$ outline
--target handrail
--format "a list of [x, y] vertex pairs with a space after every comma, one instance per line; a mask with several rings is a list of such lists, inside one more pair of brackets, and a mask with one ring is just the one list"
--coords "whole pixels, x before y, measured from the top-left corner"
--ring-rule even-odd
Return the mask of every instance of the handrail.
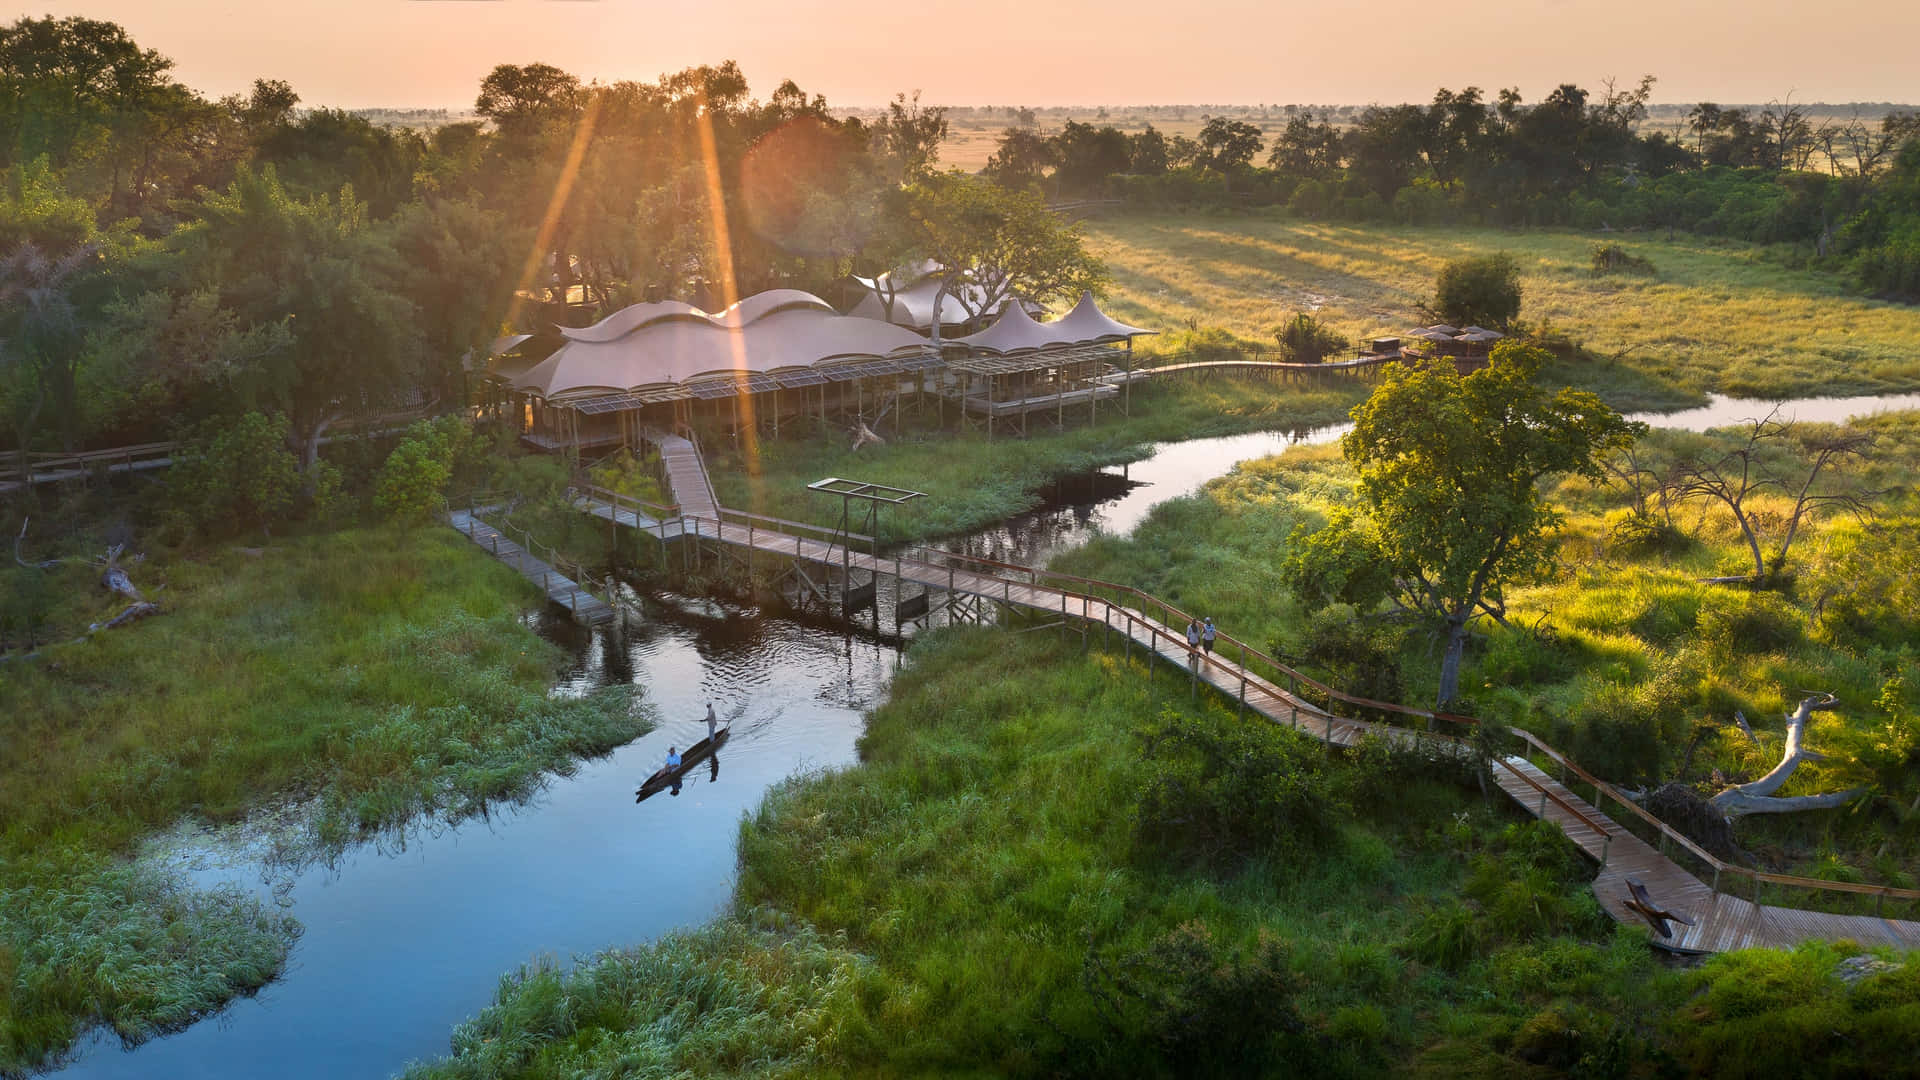
[[623, 501], [636, 507], [660, 512], [648, 515], [660, 520], [670, 519], [681, 516], [681, 510], [678, 504], [659, 504], [591, 483], [577, 480], [572, 486], [577, 490], [587, 494], [596, 495], [615, 505], [619, 505]]
[[1558, 751], [1523, 729], [1513, 728], [1514, 734], [1596, 789], [1613, 797], [1615, 801], [1662, 834], [1680, 845], [1717, 873], [1730, 873], [1773, 884], [1820, 890], [1828, 890], [1920, 901], [1920, 890], [1774, 874], [1724, 862], [1620, 792], [1611, 784], [1592, 775]]
[[1544, 797], [1570, 813], [1603, 839], [1610, 839], [1612, 834], [1584, 812], [1547, 788], [1525, 772], [1512, 766], [1503, 760], [1497, 763], [1511, 774], [1539, 792]]
[[[1774, 874], [1725, 863], [1676, 830], [1618, 792], [1612, 785], [1591, 775], [1560, 752], [1523, 729], [1510, 728], [1516, 736], [1626, 808], [1719, 873], [1729, 873], [1784, 886], [1920, 901], [1920, 890]], [[1091, 605], [1099, 602], [1110, 625], [1116, 602], [1106, 597], [1070, 589], [1052, 582], [1070, 582], [1137, 598], [1143, 604], [1138, 612], [1119, 605], [1119, 611], [1139, 620], [1155, 644], [1163, 636], [1187, 648], [1186, 638], [1149, 619], [1145, 608], [1154, 607], [1174, 616], [1173, 623], [1193, 621], [1191, 615], [1135, 587], [915, 545], [908, 550], [1026, 575], [1023, 587], [1047, 590], [1062, 598], [1062, 614], [1072, 614], [1065, 601], [1076, 600], [1082, 604], [1081, 618], [1089, 618]], [[1389, 713], [1472, 726], [1481, 723], [1474, 717], [1372, 700], [1341, 692], [1222, 632], [1215, 639], [1241, 651], [1240, 677], [1267, 683], [1276, 694], [1280, 688], [1247, 667], [1244, 660], [1254, 657], [1297, 685], [1302, 683], [1326, 696], [1326, 700]], [[1517, 768], [1499, 762], [1502, 766], [1607, 840], [1613, 835], [1589, 816]], [[721, 507], [716, 501], [718, 512], [845, 537], [828, 529]], [[895, 555], [893, 562], [902, 568], [910, 562], [916, 570], [953, 572], [955, 566]], [[1233, 676], [1233, 668], [1210, 653], [1200, 653], [1195, 660]], [[983, 578], [1014, 584], [999, 574], [967, 571]], [[1309, 707], [1329, 721], [1340, 718], [1309, 703]], [[697, 515], [683, 515], [683, 520], [710, 520]], [[1422, 737], [1453, 739], [1430, 732]], [[725, 521], [712, 521], [717, 530]], [[884, 560], [875, 557], [876, 568]]]

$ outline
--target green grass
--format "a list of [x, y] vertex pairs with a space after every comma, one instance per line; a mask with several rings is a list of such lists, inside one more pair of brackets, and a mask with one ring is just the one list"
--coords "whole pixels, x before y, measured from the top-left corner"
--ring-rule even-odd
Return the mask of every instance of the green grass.
[[839, 523], [840, 500], [805, 490], [809, 482], [834, 476], [919, 490], [929, 497], [881, 511], [879, 527], [883, 540], [925, 539], [977, 530], [1035, 506], [1035, 490], [1062, 475], [1138, 459], [1150, 443], [1263, 430], [1315, 426], [1342, 421], [1365, 394], [1364, 384], [1336, 379], [1318, 387], [1218, 378], [1212, 381], [1134, 388], [1131, 419], [1106, 406], [1096, 427], [1081, 423], [1054, 434], [1040, 429], [1030, 438], [1000, 437], [990, 442], [983, 433], [885, 431], [888, 444], [852, 452], [839, 432], [823, 438], [762, 441], [756, 460], [746, 461], [742, 452], [710, 437], [704, 448], [713, 485], [723, 505], [775, 517], [832, 525]]
[[[1570, 480], [1554, 493], [1568, 515], [1559, 545], [1564, 571], [1556, 581], [1509, 596], [1515, 631], [1491, 627], [1469, 652], [1461, 689], [1478, 715], [1535, 731], [1608, 779], [1633, 785], [1677, 778], [1717, 791], [1709, 776], [1756, 778], [1778, 761], [1781, 720], [1806, 689], [1833, 690], [1844, 707], [1817, 715], [1809, 737], [1830, 758], [1801, 766], [1786, 795], [1866, 787], [1872, 798], [1849, 812], [1749, 817], [1737, 829], [1740, 839], [1772, 870], [1911, 885], [1920, 877], [1920, 819], [1910, 811], [1916, 788], [1908, 757], [1919, 751], [1920, 624], [1914, 618], [1913, 568], [1920, 563], [1913, 496], [1897, 488], [1879, 497], [1877, 521], [1818, 516], [1796, 541], [1787, 583], [1779, 591], [1755, 594], [1697, 580], [1752, 570], [1743, 545], [1726, 514], [1691, 505], [1675, 515], [1684, 540], [1676, 550], [1637, 555], [1623, 549], [1612, 533], [1624, 514], [1624, 493]], [[1354, 477], [1333, 445], [1243, 464], [1193, 496], [1163, 504], [1125, 539], [1101, 538], [1054, 561], [1054, 570], [1136, 586], [1189, 611], [1213, 616], [1222, 629], [1364, 693], [1430, 705], [1439, 666], [1434, 638], [1416, 623], [1376, 622], [1388, 661], [1357, 669], [1338, 655], [1352, 609], [1310, 613], [1285, 589], [1278, 572], [1295, 526], [1317, 527], [1331, 508], [1352, 502]], [[1879, 437], [1860, 482], [1870, 489], [1906, 484], [1920, 467], [1920, 414], [1907, 413], [1862, 422]], [[1653, 461], [1706, 437], [1656, 431], [1642, 443], [1642, 456]], [[1774, 495], [1754, 504], [1776, 528], [1791, 501]], [[1736, 709], [1751, 719], [1765, 741], [1754, 745], [1732, 723]], [[1799, 905], [1814, 899], [1795, 893], [1777, 901]]]
[[[261, 548], [159, 553], [134, 569], [135, 581], [164, 606], [164, 614], [0, 667], [7, 721], [0, 725], [0, 957], [0, 1070], [24, 1068], [68, 1043], [86, 1023], [108, 1023], [130, 1040], [174, 1027], [271, 977], [285, 953], [291, 927], [230, 895], [190, 894], [120, 862], [138, 838], [182, 819], [233, 822], [269, 800], [309, 799], [308, 855], [321, 856], [371, 832], [403, 828], [424, 814], [454, 820], [534, 792], [545, 775], [627, 742], [650, 726], [648, 715], [621, 690], [569, 701], [545, 693], [561, 656], [518, 620], [535, 591], [449, 529], [355, 530], [274, 542]], [[70, 565], [56, 572], [70, 602], [61, 622], [92, 615], [91, 569]]]
[[[1107, 261], [1115, 277], [1110, 313], [1130, 323], [1178, 332], [1190, 325], [1219, 328], [1273, 352], [1272, 331], [1295, 313], [1311, 310], [1323, 322], [1356, 340], [1401, 333], [1423, 323], [1415, 304], [1431, 297], [1436, 272], [1451, 257], [1505, 251], [1519, 260], [1525, 294], [1521, 318], [1535, 326], [1552, 325], [1612, 362], [1568, 367], [1559, 376], [1603, 393], [1619, 408], [1658, 408], [1688, 404], [1706, 390], [1756, 398], [1920, 390], [1920, 308], [1848, 296], [1841, 278], [1785, 267], [1756, 246], [1682, 236], [1671, 242], [1655, 236], [1606, 237], [1654, 264], [1653, 276], [1595, 275], [1589, 269], [1594, 235], [1558, 230], [1518, 232], [1483, 228], [1329, 224], [1270, 214], [1219, 216], [1127, 214], [1092, 220], [1086, 226], [1091, 249]], [[1186, 333], [1143, 341], [1147, 351], [1181, 351]]]
[[[1676, 1058], [1701, 1064], [1755, 1022], [1749, 1008], [1809, 1010], [1805, 1026], [1848, 1033], [1850, 1061], [1896, 1062], [1914, 1036], [1896, 1023], [1920, 1003], [1920, 979], [1883, 973], [1847, 991], [1832, 976], [1847, 947], [1716, 959], [1696, 974], [1663, 969], [1636, 930], [1613, 928], [1584, 884], [1592, 869], [1553, 828], [1526, 821], [1504, 801], [1482, 804], [1471, 785], [1436, 781], [1375, 746], [1354, 762], [1280, 728], [1236, 719], [1224, 702], [1190, 704], [1166, 671], [1151, 694], [1137, 665], [1047, 635], [955, 628], [918, 641], [887, 702], [871, 716], [858, 767], [789, 781], [743, 824], [736, 914], [696, 933], [589, 959], [568, 975], [534, 967], [505, 980], [494, 1005], [456, 1032], [450, 1058], [410, 1072], [412, 1079], [568, 1075], [1251, 1075], [1660, 1076]], [[1198, 867], [1182, 854], [1182, 807], [1228, 807], [1260, 797], [1171, 744], [1141, 741], [1150, 729], [1218, 740], [1324, 799], [1285, 811], [1323, 820], [1276, 844], [1254, 830], [1241, 857]], [[1185, 803], [1148, 797], [1172, 780], [1187, 785]]]

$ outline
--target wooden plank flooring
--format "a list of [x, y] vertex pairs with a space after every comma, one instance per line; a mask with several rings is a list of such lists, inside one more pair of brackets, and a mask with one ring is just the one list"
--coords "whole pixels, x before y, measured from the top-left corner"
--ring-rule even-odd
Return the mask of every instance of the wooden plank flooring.
[[468, 511], [462, 510], [449, 514], [449, 523], [473, 542], [541, 588], [550, 602], [568, 610], [575, 620], [584, 625], [595, 625], [613, 620], [615, 613], [611, 606], [543, 561], [534, 556]]
[[[1402, 742], [1440, 738], [1406, 728], [1335, 716], [1231, 661], [1223, 653], [1196, 657], [1181, 634], [1132, 608], [1072, 595], [1048, 586], [915, 560], [879, 558], [820, 540], [722, 522], [696, 448], [684, 438], [666, 437], [658, 441], [682, 512], [681, 534], [693, 532], [706, 539], [826, 565], [842, 565], [920, 585], [1099, 624], [1234, 701], [1271, 720], [1333, 744], [1352, 745], [1370, 735]], [[1651, 943], [1677, 952], [1706, 953], [1753, 947], [1785, 948], [1810, 939], [1920, 949], [1920, 922], [1762, 905], [1712, 888], [1523, 757], [1492, 761], [1495, 783], [1529, 813], [1555, 823], [1600, 869], [1592, 887], [1604, 910], [1623, 924], [1646, 927], [1646, 920], [1626, 907], [1628, 878], [1642, 884], [1657, 905], [1693, 920], [1693, 925], [1674, 925], [1672, 938], [1661, 939], [1649, 929]], [[594, 503], [587, 511], [614, 523], [654, 531], [661, 523]]]

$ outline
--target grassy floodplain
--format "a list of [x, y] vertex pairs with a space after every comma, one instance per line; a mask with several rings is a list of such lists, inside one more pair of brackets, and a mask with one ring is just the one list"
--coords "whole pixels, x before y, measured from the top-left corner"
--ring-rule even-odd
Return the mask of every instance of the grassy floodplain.
[[1130, 419], [1113, 404], [1102, 404], [1098, 425], [1088, 426], [1083, 409], [1060, 434], [1049, 434], [1053, 417], [1043, 413], [1032, 416], [1034, 438], [1002, 436], [990, 442], [984, 432], [916, 432], [909, 424], [898, 437], [883, 423], [887, 446], [853, 452], [839, 429], [815, 438], [762, 442], [753, 461], [738, 447], [709, 438], [704, 447], [711, 480], [723, 505], [777, 517], [829, 525], [838, 523], [840, 501], [806, 490], [805, 484], [832, 475], [923, 491], [929, 497], [883, 511], [879, 522], [883, 540], [928, 539], [986, 527], [1037, 505], [1035, 490], [1063, 475], [1133, 460], [1145, 455], [1147, 444], [1252, 431], [1302, 429], [1344, 421], [1349, 410], [1366, 397], [1366, 383], [1334, 378], [1317, 387], [1223, 378], [1209, 381], [1135, 386]]
[[1227, 703], [1189, 696], [1166, 669], [1150, 690], [1138, 661], [1042, 633], [955, 628], [920, 641], [867, 730], [858, 767], [789, 781], [743, 827], [735, 913], [702, 930], [588, 959], [567, 975], [540, 964], [502, 980], [496, 1004], [456, 1031], [449, 1058], [410, 1071], [410, 1080], [592, 1075], [1223, 1075], [1634, 1076], [1785, 1072], [1835, 1076], [1906, 1067], [1920, 1046], [1920, 964], [1845, 987], [1833, 975], [1849, 946], [1729, 955], [1690, 972], [1662, 967], [1637, 933], [1606, 920], [1584, 884], [1591, 871], [1556, 831], [1527, 821], [1501, 797], [1483, 802], [1471, 781], [1374, 746], [1330, 758], [1318, 744], [1280, 728], [1236, 719]]
[[[1919, 751], [1920, 630], [1913, 595], [1917, 503], [1909, 485], [1920, 465], [1920, 414], [1903, 412], [1860, 422], [1877, 437], [1860, 486], [1884, 490], [1873, 521], [1821, 516], [1796, 539], [1788, 584], [1765, 593], [1701, 583], [1700, 578], [1752, 571], [1740, 536], [1725, 513], [1690, 504], [1673, 515], [1677, 534], [1651, 550], [1636, 547], [1621, 530], [1628, 502], [1622, 491], [1569, 480], [1554, 493], [1567, 515], [1559, 546], [1564, 571], [1556, 581], [1508, 597], [1514, 630], [1492, 628], [1469, 654], [1460, 682], [1474, 713], [1536, 732], [1606, 778], [1633, 786], [1678, 778], [1716, 791], [1709, 774], [1752, 780], [1780, 758], [1781, 717], [1807, 689], [1836, 691], [1844, 708], [1819, 714], [1809, 738], [1829, 758], [1802, 765], [1785, 794], [1866, 788], [1870, 797], [1849, 811], [1748, 817], [1737, 829], [1741, 842], [1769, 868], [1803, 875], [1913, 887], [1920, 878], [1920, 824], [1909, 810], [1917, 790], [1909, 758]], [[1438, 668], [1437, 643], [1403, 620], [1360, 621], [1351, 607], [1310, 613], [1286, 589], [1279, 570], [1296, 528], [1317, 529], [1332, 508], [1352, 502], [1355, 479], [1334, 445], [1244, 464], [1193, 496], [1163, 504], [1126, 539], [1100, 538], [1055, 560], [1054, 569], [1134, 585], [1189, 610], [1211, 614], [1225, 628], [1366, 695], [1430, 704]], [[1722, 437], [1656, 431], [1641, 443], [1646, 462]], [[1791, 496], [1770, 496], [1754, 506], [1776, 528], [1791, 505]], [[1737, 710], [1753, 721], [1759, 740], [1745, 738], [1733, 719]], [[1805, 894], [1788, 894], [1779, 903], [1805, 904]]]
[[[1212, 216], [1127, 213], [1086, 222], [1090, 246], [1114, 272], [1112, 314], [1126, 322], [1169, 330], [1218, 328], [1273, 353], [1272, 331], [1288, 317], [1307, 310], [1354, 340], [1398, 334], [1423, 323], [1415, 305], [1431, 296], [1436, 273], [1448, 258], [1510, 252], [1522, 267], [1523, 319], [1535, 327], [1552, 326], [1613, 363], [1562, 368], [1553, 377], [1597, 390], [1622, 409], [1657, 408], [1696, 403], [1704, 391], [1763, 398], [1920, 390], [1920, 308], [1851, 296], [1841, 278], [1799, 270], [1759, 246], [1693, 237], [1456, 227], [1367, 225], [1315, 222], [1276, 212]], [[1620, 244], [1657, 268], [1651, 277], [1591, 272], [1590, 249], [1601, 240]], [[1179, 352], [1191, 343], [1191, 334], [1175, 333], [1141, 343], [1149, 352]]]
[[[306, 857], [321, 857], [364, 835], [404, 827], [426, 814], [455, 820], [536, 790], [543, 775], [631, 740], [651, 723], [624, 692], [566, 701], [546, 695], [560, 656], [519, 620], [535, 590], [448, 529], [356, 529], [241, 548], [160, 552], [132, 569], [136, 583], [164, 605], [163, 615], [0, 666], [5, 723], [0, 725], [0, 1074], [33, 1066], [97, 1022], [133, 1042], [190, 1022], [276, 975], [298, 926], [235, 892], [199, 893], [126, 859], [142, 837], [182, 820], [232, 822], [271, 802], [308, 803]], [[78, 606], [99, 605], [91, 567], [69, 564], [56, 571], [56, 585]]]

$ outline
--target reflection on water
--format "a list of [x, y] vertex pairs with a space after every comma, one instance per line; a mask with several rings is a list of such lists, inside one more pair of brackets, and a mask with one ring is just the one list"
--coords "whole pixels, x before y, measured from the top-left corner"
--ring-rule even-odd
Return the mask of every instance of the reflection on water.
[[1675, 412], [1633, 414], [1629, 417], [1659, 427], [1698, 431], [1744, 423], [1765, 417], [1777, 407], [1782, 420], [1815, 423], [1842, 423], [1851, 419], [1883, 412], [1920, 409], [1920, 394], [1897, 394], [1893, 395], [1813, 398], [1773, 401], [1710, 395], [1709, 405]]
[[[580, 692], [608, 682], [639, 682], [663, 722], [655, 731], [553, 783], [528, 806], [417, 836], [400, 851], [355, 850], [332, 871], [320, 868], [298, 874], [286, 890], [304, 930], [284, 977], [213, 1019], [126, 1053], [110, 1035], [93, 1038], [64, 1077], [381, 1077], [412, 1060], [443, 1054], [452, 1028], [489, 1003], [500, 976], [539, 956], [565, 960], [613, 945], [637, 943], [712, 918], [729, 900], [735, 865], [734, 844], [741, 815], [757, 807], [769, 786], [799, 771], [852, 763], [864, 711], [879, 702], [897, 659], [897, 647], [866, 633], [832, 632], [706, 601], [638, 597], [646, 617], [607, 633], [580, 634], [569, 622], [542, 623], [573, 652], [562, 692]], [[686, 746], [704, 736], [707, 701], [733, 724], [724, 783], [717, 758], [687, 773], [678, 799], [656, 798], [636, 807], [633, 792], [673, 745]], [[267, 893], [254, 868], [194, 872], [197, 882], [238, 879]]]
[[[429, 828], [396, 851], [367, 848], [285, 882], [261, 883], [245, 869], [188, 870], [199, 883], [239, 878], [268, 895], [282, 889], [306, 928], [284, 978], [216, 1018], [124, 1054], [109, 1035], [96, 1036], [62, 1077], [326, 1077], [387, 1075], [408, 1060], [443, 1054], [451, 1028], [487, 1004], [500, 975], [538, 956], [568, 958], [703, 922], [724, 906], [731, 892], [739, 818], [759, 804], [769, 786], [801, 770], [851, 764], [864, 711], [880, 700], [902, 643], [876, 630], [893, 625], [885, 588], [881, 607], [854, 625], [766, 617], [754, 609], [679, 597], [627, 597], [645, 616], [588, 633], [550, 612], [528, 618], [574, 657], [556, 693], [583, 693], [603, 685], [640, 684], [664, 721], [655, 731], [553, 783], [529, 805], [455, 827]], [[1250, 434], [1158, 445], [1142, 462], [1061, 481], [1041, 509], [944, 546], [986, 558], [1035, 566], [1098, 532], [1128, 533], [1160, 502], [1193, 492], [1240, 461], [1339, 438], [1348, 424], [1306, 431]], [[720, 783], [719, 758], [684, 775], [674, 797], [633, 804], [632, 793], [672, 746], [687, 746], [705, 734], [705, 704], [713, 701], [730, 728], [727, 783]], [[1804, 420], [1836, 420], [1882, 409], [1920, 407], [1920, 394], [1883, 398], [1817, 399], [1788, 403], [1782, 414]], [[1771, 404], [1716, 397], [1705, 409], [1635, 417], [1662, 426], [1701, 429], [1765, 414]]]

